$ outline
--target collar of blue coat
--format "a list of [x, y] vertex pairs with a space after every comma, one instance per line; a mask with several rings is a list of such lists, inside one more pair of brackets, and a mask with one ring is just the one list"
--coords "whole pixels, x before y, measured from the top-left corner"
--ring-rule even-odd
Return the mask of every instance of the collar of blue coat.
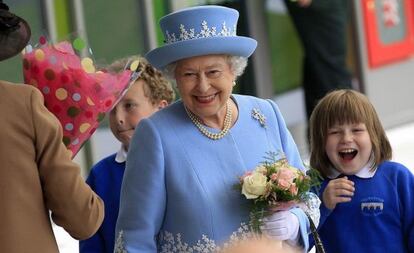
[[121, 147], [116, 154], [115, 161], [118, 163], [122, 163], [126, 161], [127, 156], [127, 152], [123, 146], [122, 144]]

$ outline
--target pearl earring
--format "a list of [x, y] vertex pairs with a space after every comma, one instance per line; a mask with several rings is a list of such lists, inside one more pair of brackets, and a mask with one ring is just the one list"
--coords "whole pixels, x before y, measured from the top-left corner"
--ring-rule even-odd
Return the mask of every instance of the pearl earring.
[[235, 86], [236, 85], [236, 81], [233, 81], [233, 86]]

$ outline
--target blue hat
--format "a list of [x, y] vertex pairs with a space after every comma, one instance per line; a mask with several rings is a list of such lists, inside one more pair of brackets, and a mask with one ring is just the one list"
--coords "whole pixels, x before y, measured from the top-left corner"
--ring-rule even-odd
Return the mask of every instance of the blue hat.
[[160, 26], [163, 32], [165, 40], [165, 45], [148, 52], [146, 55], [147, 60], [156, 68], [161, 69], [169, 64], [181, 59], [197, 56], [215, 54], [226, 54], [238, 56], [249, 57], [254, 51], [257, 45], [257, 41], [251, 38], [236, 35], [236, 28], [239, 15], [237, 10], [221, 6], [207, 5], [183, 9], [164, 16], [160, 21]]

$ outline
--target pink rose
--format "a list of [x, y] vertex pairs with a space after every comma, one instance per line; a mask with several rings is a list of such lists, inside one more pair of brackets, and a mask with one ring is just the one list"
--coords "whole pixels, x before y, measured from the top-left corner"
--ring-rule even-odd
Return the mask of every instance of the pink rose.
[[289, 188], [289, 192], [294, 196], [296, 196], [298, 193], [298, 189], [295, 183], [292, 183]]
[[295, 179], [297, 175], [296, 171], [288, 167], [283, 167], [279, 169], [277, 173], [278, 175], [278, 179], [281, 180], [285, 180], [291, 182]]
[[251, 171], [247, 171], [242, 177], [243, 179], [248, 176], [252, 175], [252, 172]]
[[288, 190], [291, 184], [289, 181], [282, 179], [278, 179], [276, 184], [278, 188], [284, 190]]
[[281, 167], [283, 168], [279, 168], [277, 172], [272, 174], [270, 177], [271, 180], [275, 182], [277, 187], [280, 189], [284, 190], [288, 190], [296, 177], [297, 177], [297, 174], [295, 170], [290, 168], [291, 167]]
[[288, 167], [281, 167], [277, 172], [276, 176], [274, 176], [276, 183], [277, 186], [283, 190], [288, 190], [293, 181], [297, 175], [297, 173], [293, 170]]

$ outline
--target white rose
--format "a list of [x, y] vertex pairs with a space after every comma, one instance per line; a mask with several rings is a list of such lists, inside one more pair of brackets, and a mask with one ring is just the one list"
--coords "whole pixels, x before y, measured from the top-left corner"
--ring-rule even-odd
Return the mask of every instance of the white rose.
[[251, 175], [247, 176], [243, 179], [242, 192], [242, 194], [246, 196], [247, 199], [254, 199], [259, 197], [259, 196], [264, 194], [266, 188], [267, 180], [266, 176], [261, 173], [257, 172], [253, 172]]

